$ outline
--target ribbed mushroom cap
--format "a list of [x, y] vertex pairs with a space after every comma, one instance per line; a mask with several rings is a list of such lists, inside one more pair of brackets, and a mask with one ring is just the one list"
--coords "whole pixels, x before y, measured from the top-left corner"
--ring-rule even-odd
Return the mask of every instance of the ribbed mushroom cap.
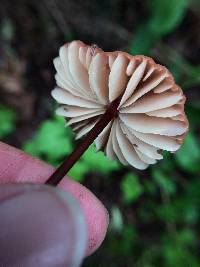
[[69, 119], [67, 124], [71, 126], [76, 133], [76, 139], [80, 138], [91, 130], [105, 111], [110, 103], [122, 94], [121, 102], [118, 107], [118, 116], [113, 119], [95, 140], [97, 150], [103, 150], [107, 156], [113, 159], [118, 158], [122, 164], [127, 165], [129, 164], [138, 169], [145, 169], [150, 164], [154, 164], [158, 160], [162, 159], [161, 151], [164, 150], [174, 152], [180, 147], [188, 129], [188, 122], [184, 112], [185, 97], [180, 87], [176, 85], [171, 74], [165, 67], [155, 63], [151, 58], [144, 56], [133, 56], [126, 53], [118, 51], [114, 52], [104, 52], [96, 46], [88, 46], [80, 41], [74, 41], [61, 47], [59, 52], [59, 56], [53, 61], [57, 72], [55, 76], [58, 87], [52, 91], [52, 95], [60, 105], [56, 113]]

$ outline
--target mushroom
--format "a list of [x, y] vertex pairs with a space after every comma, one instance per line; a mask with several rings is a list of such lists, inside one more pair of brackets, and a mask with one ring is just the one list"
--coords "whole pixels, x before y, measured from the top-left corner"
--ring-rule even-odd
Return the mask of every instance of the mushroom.
[[150, 164], [154, 164], [163, 157], [160, 151], [165, 150], [174, 152], [179, 149], [188, 130], [188, 121], [184, 112], [185, 97], [181, 89], [175, 82], [170, 72], [165, 67], [155, 63], [151, 58], [141, 55], [133, 56], [127, 53], [119, 51], [113, 52], [105, 52], [96, 46], [89, 46], [80, 41], [75, 41], [66, 44], [60, 48], [59, 55], [53, 62], [57, 72], [55, 76], [57, 84], [57, 86], [52, 92], [52, 96], [60, 105], [57, 110], [56, 113], [67, 118], [67, 125], [70, 125], [76, 133], [76, 139], [80, 138], [89, 133], [95, 126], [112, 104], [118, 100], [113, 115], [106, 125], [94, 139], [97, 150], [102, 150], [109, 158], [118, 159], [123, 165], [130, 165], [138, 169], [146, 169]]

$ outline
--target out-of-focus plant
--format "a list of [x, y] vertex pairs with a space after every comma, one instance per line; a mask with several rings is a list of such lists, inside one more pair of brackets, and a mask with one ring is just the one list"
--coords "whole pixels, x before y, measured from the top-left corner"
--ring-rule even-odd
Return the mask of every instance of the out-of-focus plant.
[[154, 179], [156, 185], [157, 185], [168, 194], [172, 194], [176, 193], [176, 184], [173, 178], [174, 177], [170, 177], [164, 173], [161, 169], [153, 168], [152, 174], [152, 178]]
[[97, 172], [101, 175], [104, 175], [109, 176], [109, 173], [120, 168], [120, 164], [118, 162], [111, 160], [104, 155], [103, 152], [100, 152], [96, 153], [94, 144], [92, 144], [87, 150], [81, 158], [76, 164], [70, 171], [68, 174], [72, 177], [79, 181], [83, 181], [84, 177], [85, 174], [91, 172]]
[[64, 121], [62, 118], [56, 117], [53, 119], [44, 121], [39, 128], [37, 132], [33, 138], [25, 143], [24, 146], [24, 150], [29, 153], [42, 159], [54, 165], [57, 165], [62, 158], [67, 154], [71, 152], [72, 148], [72, 133], [69, 128], [65, 128], [64, 125]]
[[15, 111], [8, 107], [4, 105], [0, 105], [0, 138], [3, 138], [7, 136], [14, 131], [15, 127], [15, 124], [17, 116]]
[[123, 178], [120, 185], [122, 191], [122, 195], [124, 202], [128, 204], [129, 203], [133, 202], [133, 201], [138, 199], [140, 197], [144, 190], [143, 187], [140, 182], [138, 176], [134, 173], [130, 172], [123, 176]]
[[[46, 161], [55, 166], [59, 164], [62, 160], [64, 156], [72, 151], [74, 145], [73, 140], [73, 134], [69, 127], [64, 128], [64, 119], [58, 116], [55, 117], [55, 118], [44, 121], [39, 128], [33, 138], [27, 141], [24, 145], [24, 150], [29, 153]], [[120, 164], [107, 158], [102, 152], [95, 153], [95, 149], [94, 145], [91, 145], [79, 161], [70, 171], [68, 175], [79, 181], [83, 181], [84, 177], [86, 173], [94, 171], [100, 174], [109, 176], [109, 174], [111, 171], [119, 169]]]
[[178, 152], [176, 155], [176, 160], [179, 165], [183, 170], [188, 172], [191, 173], [199, 173], [200, 169], [200, 150], [199, 148], [200, 146], [198, 141], [194, 134], [193, 134], [191, 130], [190, 132], [186, 138], [186, 139], [182, 147]]
[[182, 19], [185, 13], [187, 7], [190, 1], [184, 0], [156, 0], [150, 1], [152, 0], [146, 0], [146, 6], [148, 9], [150, 14], [150, 18], [148, 19], [142, 24], [140, 26], [134, 35], [132, 42], [130, 44], [130, 52], [134, 54], [148, 54], [150, 50], [159, 39], [163, 36], [174, 30], [178, 26]]

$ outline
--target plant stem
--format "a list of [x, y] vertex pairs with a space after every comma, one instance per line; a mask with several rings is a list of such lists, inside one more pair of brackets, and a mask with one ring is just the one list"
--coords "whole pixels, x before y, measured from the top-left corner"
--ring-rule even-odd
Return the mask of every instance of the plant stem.
[[86, 150], [94, 141], [98, 136], [114, 117], [116, 117], [118, 113], [117, 109], [121, 98], [121, 96], [120, 96], [109, 105], [105, 113], [101, 116], [99, 121], [96, 124], [90, 131], [83, 140], [75, 149], [65, 160], [55, 171], [49, 178], [46, 182], [45, 184], [56, 186], [62, 179]]

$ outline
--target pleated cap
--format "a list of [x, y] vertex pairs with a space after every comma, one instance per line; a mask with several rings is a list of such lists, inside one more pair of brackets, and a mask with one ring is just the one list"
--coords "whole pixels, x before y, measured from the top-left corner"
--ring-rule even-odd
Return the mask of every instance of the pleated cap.
[[57, 110], [57, 114], [67, 118], [67, 125], [71, 126], [75, 132], [77, 139], [85, 135], [92, 129], [99, 119], [102, 114], [104, 114], [109, 104], [121, 95], [121, 100], [118, 107], [118, 116], [113, 119], [95, 140], [97, 150], [103, 150], [107, 156], [113, 159], [118, 159], [123, 165], [130, 165], [138, 169], [143, 169], [163, 158], [162, 154], [162, 150], [173, 152], [179, 149], [188, 130], [188, 121], [184, 111], [185, 97], [181, 89], [175, 82], [171, 74], [165, 67], [155, 63], [151, 58], [144, 56], [133, 56], [121, 51], [111, 52], [104, 52], [95, 45], [89, 46], [80, 41], [75, 41], [66, 44], [60, 48], [59, 55], [53, 62], [57, 72], [55, 76], [57, 84], [57, 87], [52, 91], [52, 95], [60, 105]]

